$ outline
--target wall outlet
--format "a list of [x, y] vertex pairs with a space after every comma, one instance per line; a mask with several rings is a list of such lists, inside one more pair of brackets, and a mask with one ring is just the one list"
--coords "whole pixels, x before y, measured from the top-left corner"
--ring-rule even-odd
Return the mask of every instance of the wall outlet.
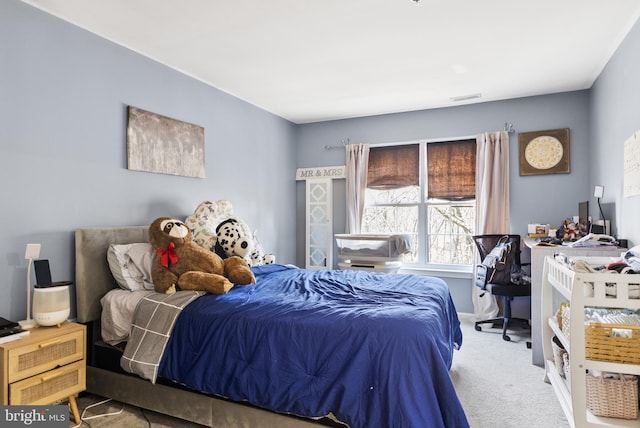
[[41, 244], [37, 243], [38, 244], [27, 244], [26, 249], [25, 255], [25, 259], [30, 260], [31, 260], [39, 258], [40, 254]]

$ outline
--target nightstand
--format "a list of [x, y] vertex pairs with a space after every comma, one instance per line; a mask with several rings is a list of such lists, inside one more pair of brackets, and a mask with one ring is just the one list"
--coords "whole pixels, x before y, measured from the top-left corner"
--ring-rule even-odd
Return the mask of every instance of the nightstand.
[[0, 393], [1, 403], [5, 405], [48, 405], [68, 397], [76, 423], [81, 423], [74, 395], [86, 389], [86, 326], [66, 321], [58, 327], [40, 327], [31, 329], [29, 335], [0, 345], [0, 353], [2, 389]]

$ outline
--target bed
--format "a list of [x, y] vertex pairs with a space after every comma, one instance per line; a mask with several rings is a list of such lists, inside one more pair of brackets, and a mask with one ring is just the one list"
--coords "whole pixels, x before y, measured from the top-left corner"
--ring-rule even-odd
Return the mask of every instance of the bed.
[[146, 226], [76, 230], [76, 289], [78, 322], [90, 324], [87, 387], [89, 392], [212, 427], [312, 427], [320, 424], [338, 426], [467, 427], [468, 423], [449, 376], [454, 350], [462, 344], [462, 336], [454, 306], [445, 283], [437, 278], [352, 271], [309, 271], [292, 266], [270, 265], [253, 268], [257, 281], [254, 285], [234, 288], [224, 296], [203, 295], [193, 299], [181, 310], [166, 342], [153, 382], [122, 370], [120, 365], [128, 349], [104, 344], [100, 336], [101, 299], [116, 286], [106, 261], [107, 248], [112, 244], [146, 242]]

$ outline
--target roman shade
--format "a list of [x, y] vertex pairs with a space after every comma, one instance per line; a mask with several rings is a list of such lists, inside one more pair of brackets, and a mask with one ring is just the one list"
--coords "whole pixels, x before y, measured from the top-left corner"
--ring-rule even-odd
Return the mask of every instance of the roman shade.
[[419, 144], [371, 148], [369, 154], [367, 187], [374, 189], [395, 189], [408, 186], [419, 185]]
[[427, 144], [428, 195], [428, 199], [438, 199], [452, 201], [458, 201], [471, 200], [475, 198], [476, 146], [476, 140], [461, 140]]

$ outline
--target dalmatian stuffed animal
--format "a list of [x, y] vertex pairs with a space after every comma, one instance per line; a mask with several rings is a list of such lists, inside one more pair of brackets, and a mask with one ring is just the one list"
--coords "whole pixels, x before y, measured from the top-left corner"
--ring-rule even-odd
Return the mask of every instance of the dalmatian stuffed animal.
[[216, 234], [217, 240], [214, 248], [216, 253], [223, 258], [235, 256], [247, 259], [250, 254], [253, 250], [253, 242], [250, 230], [246, 224], [236, 217], [232, 216], [221, 222], [216, 228]]
[[223, 259], [228, 257], [235, 256], [243, 258], [252, 266], [256, 266], [274, 263], [276, 258], [271, 254], [264, 254], [262, 247], [250, 230], [248, 225], [237, 217], [231, 216], [219, 224], [216, 229], [217, 241], [215, 247], [215, 252]]
[[257, 237], [255, 231], [253, 235], [254, 243], [254, 248], [250, 255], [250, 260], [249, 264], [252, 266], [257, 266], [267, 264], [271, 264], [275, 263], [275, 255], [269, 253], [265, 253], [263, 248]]

